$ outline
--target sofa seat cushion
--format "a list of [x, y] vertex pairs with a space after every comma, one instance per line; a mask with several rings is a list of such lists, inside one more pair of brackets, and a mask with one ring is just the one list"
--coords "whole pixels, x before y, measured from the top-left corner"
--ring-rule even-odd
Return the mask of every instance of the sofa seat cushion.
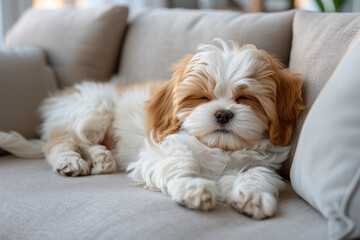
[[188, 210], [172, 202], [170, 198], [156, 192], [138, 186], [123, 173], [73, 178], [63, 177], [53, 172], [44, 159], [21, 159], [11, 156], [0, 157], [0, 239], [148, 239], [275, 239], [325, 239], [326, 233], [326, 222], [321, 215], [295, 194], [288, 181], [286, 191], [282, 192], [278, 212], [275, 217], [260, 221], [253, 220], [236, 212], [227, 206], [219, 206], [214, 210], [206, 212]]
[[170, 67], [186, 54], [194, 53], [199, 44], [210, 43], [213, 39], [218, 38], [237, 41], [241, 45], [250, 43], [255, 45], [259, 48], [267, 51], [280, 60], [283, 64], [288, 64], [291, 46], [292, 32], [292, 22], [295, 11], [291, 11], [279, 13], [262, 13], [246, 14], [233, 11], [223, 11], [170, 9], [152, 9], [143, 11], [131, 20], [124, 40], [119, 69], [119, 74], [123, 82], [135, 82], [153, 79], [169, 79], [171, 75]]
[[117, 60], [118, 53], [121, 43], [122, 37], [126, 24], [128, 9], [122, 6], [110, 6], [105, 7], [76, 10], [71, 8], [58, 10], [40, 10], [30, 9], [25, 12], [14, 26], [10, 29], [5, 38], [5, 46], [15, 46], [33, 44], [41, 47], [46, 50], [50, 64], [51, 64], [58, 78], [60, 87], [70, 86], [85, 79], [100, 80], [107, 80], [113, 75]]

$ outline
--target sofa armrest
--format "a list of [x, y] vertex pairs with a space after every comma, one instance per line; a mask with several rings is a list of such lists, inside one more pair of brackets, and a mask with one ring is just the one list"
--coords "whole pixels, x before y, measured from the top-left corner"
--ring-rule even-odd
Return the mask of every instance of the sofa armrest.
[[13, 130], [18, 132], [27, 138], [37, 138], [36, 128], [40, 125], [40, 119], [38, 113], [38, 108], [44, 98], [48, 96], [49, 92], [54, 92], [57, 88], [57, 83], [52, 70], [46, 63], [46, 56], [42, 49], [32, 46], [24, 46], [26, 47], [6, 48], [0, 48], [0, 131], [9, 131]]

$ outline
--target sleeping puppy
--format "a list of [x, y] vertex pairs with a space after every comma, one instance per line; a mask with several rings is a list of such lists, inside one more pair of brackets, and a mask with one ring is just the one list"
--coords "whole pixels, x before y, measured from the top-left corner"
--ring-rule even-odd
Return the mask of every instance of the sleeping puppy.
[[145, 187], [167, 194], [175, 201], [191, 209], [209, 210], [215, 207], [217, 201], [224, 201], [238, 211], [256, 219], [260, 219], [272, 216], [276, 210], [278, 194], [284, 183], [276, 171], [287, 158], [290, 147], [285, 146], [290, 138], [294, 122], [300, 111], [304, 108], [301, 97], [302, 77], [298, 74], [284, 68], [266, 52], [251, 45], [246, 45], [240, 48], [235, 42], [226, 43], [218, 38], [213, 45], [200, 45], [195, 55], [187, 55], [173, 67], [174, 73], [170, 81], [154, 81], [124, 86], [120, 85], [85, 82], [47, 99], [42, 106], [41, 111], [44, 122], [42, 126], [42, 139], [46, 142], [43, 149], [47, 160], [54, 170], [64, 176], [78, 176], [109, 173], [124, 170], [128, 171], [131, 178]]

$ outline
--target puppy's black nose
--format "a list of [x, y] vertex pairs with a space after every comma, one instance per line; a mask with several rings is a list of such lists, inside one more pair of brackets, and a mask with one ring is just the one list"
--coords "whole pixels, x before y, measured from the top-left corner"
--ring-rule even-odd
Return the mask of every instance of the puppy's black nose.
[[223, 124], [228, 123], [231, 118], [233, 117], [233, 113], [231, 111], [227, 110], [218, 110], [215, 114], [216, 121], [221, 124]]

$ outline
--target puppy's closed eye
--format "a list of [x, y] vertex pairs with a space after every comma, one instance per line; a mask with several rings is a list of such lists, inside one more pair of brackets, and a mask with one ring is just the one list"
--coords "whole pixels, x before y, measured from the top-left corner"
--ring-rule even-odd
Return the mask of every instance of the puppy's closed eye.
[[238, 103], [242, 100], [249, 100], [251, 99], [247, 96], [242, 96], [238, 97], [234, 100]]
[[210, 101], [210, 98], [206, 96], [202, 96], [204, 97], [200, 97], [197, 99], [202, 100]]
[[203, 96], [201, 95], [197, 96], [193, 95], [195, 96], [189, 96], [183, 99], [183, 102], [187, 101], [189, 105], [192, 102], [206, 102], [211, 101], [211, 98], [207, 96]]

